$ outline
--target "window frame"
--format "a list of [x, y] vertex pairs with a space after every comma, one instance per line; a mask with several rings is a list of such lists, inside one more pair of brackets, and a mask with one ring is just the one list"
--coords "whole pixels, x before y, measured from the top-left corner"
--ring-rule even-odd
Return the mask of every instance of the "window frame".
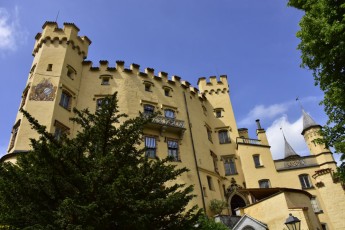
[[[262, 179], [258, 181], [259, 185], [259, 188], [271, 188], [270, 180], [268, 179]], [[266, 185], [268, 186], [263, 186]]]
[[207, 175], [207, 177], [206, 175], [209, 190], [214, 191], [215, 191], [215, 188], [213, 182], [212, 177]]
[[323, 213], [323, 210], [321, 208], [316, 196], [312, 196], [310, 200], [313, 211], [318, 214], [319, 213]]
[[[59, 105], [65, 109], [69, 111], [71, 110], [72, 98], [72, 94], [66, 90], [64, 88], [61, 93]], [[67, 102], [66, 100], [67, 97]]]
[[238, 174], [235, 160], [235, 157], [223, 157], [223, 161], [225, 176], [237, 175]]
[[182, 161], [180, 160], [179, 151], [179, 141], [175, 139], [167, 139], [167, 148], [168, 152], [166, 153], [169, 155], [167, 156], [172, 158], [172, 161], [177, 162]]
[[68, 65], [67, 64], [67, 69], [66, 76], [73, 80], [74, 80], [75, 76], [76, 76], [77, 72], [72, 66]]
[[258, 168], [263, 167], [262, 162], [261, 164], [261, 159], [260, 154], [254, 154], [253, 156], [253, 160], [255, 168]]
[[54, 125], [54, 137], [58, 142], [62, 137], [64, 135], [69, 135], [70, 129], [70, 128], [57, 120], [55, 120]]
[[210, 154], [211, 156], [213, 161], [214, 171], [218, 174], [219, 174], [218, 159], [217, 155], [213, 152], [211, 151], [210, 150]]
[[21, 122], [21, 119], [19, 119], [14, 125], [12, 128], [12, 132], [10, 133], [12, 133], [10, 143], [8, 150], [9, 151], [14, 147], [18, 133]]
[[[144, 104], [143, 107], [143, 114], [148, 115], [152, 115], [155, 111], [155, 106], [150, 104]], [[152, 108], [152, 111], [148, 109], [146, 108]]]
[[299, 179], [302, 189], [310, 189], [314, 188], [314, 187], [310, 179], [310, 178], [309, 174], [302, 174], [298, 175]]
[[164, 109], [164, 116], [167, 118], [171, 119], [175, 119], [176, 117], [176, 111], [172, 109], [168, 108]]
[[229, 136], [229, 131], [224, 129], [220, 130], [219, 129], [218, 134], [219, 144], [226, 144], [231, 143], [230, 134]]
[[152, 136], [145, 136], [145, 157], [150, 158], [156, 158], [157, 156], [157, 142], [156, 137]]

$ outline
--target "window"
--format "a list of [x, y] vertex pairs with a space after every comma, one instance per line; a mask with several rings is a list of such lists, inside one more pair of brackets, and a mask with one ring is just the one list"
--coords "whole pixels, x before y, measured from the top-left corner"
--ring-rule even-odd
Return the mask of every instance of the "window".
[[48, 64], [47, 69], [47, 71], [52, 71], [53, 64]]
[[146, 149], [145, 156], [151, 158], [155, 158], [156, 156], [156, 141], [155, 137], [147, 137], [149, 136], [145, 137], [145, 145]]
[[222, 111], [220, 110], [216, 110], [215, 113], [216, 117], [218, 118], [222, 117]]
[[9, 150], [11, 150], [14, 146], [18, 132], [21, 120], [18, 120], [14, 126], [13, 125], [12, 131], [12, 135], [9, 147], [8, 151]]
[[24, 90], [22, 96], [22, 101], [20, 107], [21, 108], [25, 105], [28, 93], [30, 86], [28, 85]]
[[203, 186], [202, 189], [203, 187], [203, 193], [204, 197], [207, 197], [206, 187]]
[[319, 213], [323, 211], [321, 210], [318, 202], [316, 198], [317, 197], [312, 197], [311, 199], [311, 203], [313, 210], [315, 213]]
[[209, 190], [214, 190], [214, 187], [212, 178], [209, 176], [207, 176], [207, 179]]
[[55, 125], [55, 129], [54, 136], [56, 140], [60, 140], [61, 139], [63, 135], [68, 135], [69, 133], [69, 129], [68, 127], [64, 125], [60, 122], [56, 120], [55, 119], [54, 127]]
[[303, 174], [299, 175], [299, 179], [303, 190], [304, 189], [313, 188], [311, 181], [310, 183], [309, 175], [307, 174]]
[[164, 110], [165, 116], [165, 117], [170, 118], [175, 118], [175, 111], [170, 109], [166, 109]]
[[212, 132], [210, 128], [206, 127], [207, 132], [208, 140], [212, 142]]
[[270, 188], [270, 181], [267, 179], [261, 179], [263, 180], [259, 180], [259, 187], [262, 188]]
[[154, 106], [147, 104], [145, 104], [144, 107], [144, 114], [148, 115], [152, 115], [154, 112]]
[[170, 91], [171, 92], [172, 91], [168, 88], [164, 88], [164, 95], [168, 97], [172, 96], [171, 95]]
[[102, 109], [101, 108], [103, 103], [108, 104], [109, 103], [109, 99], [103, 98], [98, 98], [96, 101], [96, 110]]
[[236, 166], [235, 163], [235, 159], [233, 157], [223, 158], [224, 164], [225, 174], [226, 176], [230, 175], [234, 175], [237, 174]]
[[148, 81], [144, 81], [143, 84], [144, 82], [145, 91], [150, 92], [152, 92], [152, 88], [154, 85], [152, 82]]
[[214, 167], [214, 171], [219, 174], [218, 165], [218, 158], [216, 154], [211, 151], [211, 154], [213, 162]]
[[207, 110], [205, 106], [203, 104], [202, 106], [203, 112], [206, 117], [207, 115]]
[[327, 224], [326, 223], [322, 223], [321, 222], [322, 230], [327, 230], [328, 228], [327, 229]]
[[228, 132], [227, 130], [221, 130], [218, 132], [219, 142], [221, 144], [229, 143], [231, 142], [229, 137]]
[[172, 158], [173, 161], [179, 161], [178, 150], [178, 141], [174, 140], [169, 140], [167, 141], [168, 149], [168, 156]]
[[76, 71], [72, 66], [68, 65], [67, 66], [67, 76], [72, 79], [74, 79], [76, 75]]
[[62, 91], [59, 105], [65, 108], [65, 109], [70, 110], [71, 108], [70, 109], [71, 105], [71, 101], [72, 97], [67, 91]]
[[255, 167], [258, 168], [262, 166], [260, 162], [260, 155], [253, 155], [253, 159]]

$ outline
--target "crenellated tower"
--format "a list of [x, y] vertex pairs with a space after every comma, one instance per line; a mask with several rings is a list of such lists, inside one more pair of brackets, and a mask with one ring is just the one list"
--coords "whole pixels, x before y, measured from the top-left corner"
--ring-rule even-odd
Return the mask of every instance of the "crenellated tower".
[[[77, 98], [81, 80], [82, 64], [87, 55], [89, 46], [92, 42], [86, 37], [82, 37], [78, 36], [79, 28], [72, 23], [64, 23], [63, 28], [59, 28], [56, 22], [46, 22], [42, 27], [42, 32], [36, 35], [34, 49], [32, 54], [34, 57], [32, 65], [22, 97], [22, 101], [20, 107], [29, 112], [41, 124], [46, 126], [49, 132], [62, 132], [70, 122], [69, 120], [70, 114], [65, 112], [71, 110], [77, 100], [71, 100]], [[9, 153], [15, 153], [25, 151], [30, 148], [29, 137], [37, 137], [36, 131], [32, 130], [27, 120], [22, 118], [24, 117], [19, 111], [13, 128], [11, 141], [8, 150]], [[74, 130], [67, 130], [71, 132]]]

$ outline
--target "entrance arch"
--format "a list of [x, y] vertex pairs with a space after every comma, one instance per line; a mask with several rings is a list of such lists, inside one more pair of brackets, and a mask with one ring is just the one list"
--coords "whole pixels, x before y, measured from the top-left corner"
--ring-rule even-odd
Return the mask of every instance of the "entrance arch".
[[234, 194], [230, 199], [230, 205], [231, 213], [232, 215], [236, 215], [236, 213], [235, 209], [237, 209], [237, 208], [246, 206], [246, 203], [244, 198], [238, 194]]

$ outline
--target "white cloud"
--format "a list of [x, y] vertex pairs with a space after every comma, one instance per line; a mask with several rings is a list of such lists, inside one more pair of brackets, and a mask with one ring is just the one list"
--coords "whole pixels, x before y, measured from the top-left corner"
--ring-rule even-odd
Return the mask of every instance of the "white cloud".
[[301, 134], [303, 125], [303, 121], [302, 116], [297, 120], [292, 122], [288, 121], [287, 115], [284, 115], [279, 118], [273, 121], [272, 126], [268, 127], [266, 132], [267, 136], [271, 149], [273, 159], [279, 159], [284, 158], [284, 148], [285, 144], [282, 132], [280, 129], [281, 127], [288, 142], [297, 154], [304, 156], [309, 155], [309, 151], [302, 135]]
[[7, 9], [3, 8], [0, 7], [0, 50], [7, 51], [13, 51], [17, 49], [19, 43], [26, 39], [26, 35], [27, 33], [23, 30], [21, 28], [19, 23], [18, 10], [16, 7], [13, 12], [9, 12]]
[[269, 106], [259, 105], [256, 106], [249, 112], [245, 118], [240, 121], [239, 122], [239, 126], [246, 126], [250, 124], [255, 120], [259, 118], [261, 119], [265, 119], [267, 118], [271, 119], [286, 112], [288, 109], [291, 103], [283, 103], [281, 104], [274, 104]]
[[[296, 106], [296, 100], [293, 100], [285, 102], [266, 106], [264, 105], [256, 105], [246, 116], [246, 117], [239, 121], [238, 124], [239, 127], [245, 127], [251, 125], [256, 119], [265, 120], [275, 119], [279, 116], [281, 116], [286, 113], [287, 113], [291, 106]], [[315, 104], [315, 102], [318, 102], [322, 100], [322, 97], [318, 97], [311, 96], [300, 99], [299, 99], [304, 105], [310, 103]]]

